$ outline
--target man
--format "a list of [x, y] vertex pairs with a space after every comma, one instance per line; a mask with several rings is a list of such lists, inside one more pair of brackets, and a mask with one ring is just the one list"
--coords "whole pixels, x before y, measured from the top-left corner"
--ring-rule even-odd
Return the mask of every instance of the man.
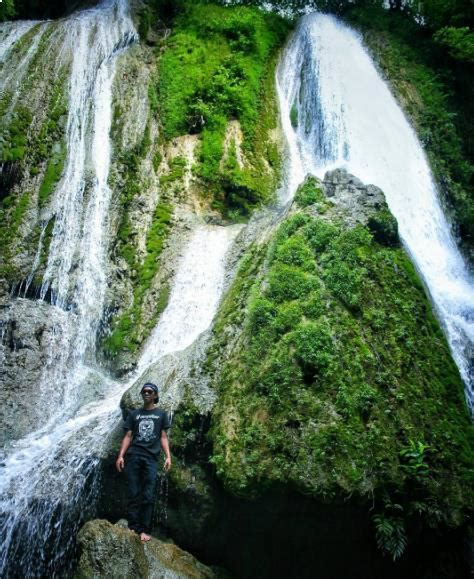
[[[159, 398], [157, 385], [150, 383], [145, 383], [140, 391], [144, 403], [142, 408], [130, 412], [126, 418], [124, 426], [126, 433], [121, 443], [119, 454], [115, 464], [119, 473], [124, 470], [128, 480], [129, 500], [128, 524], [130, 529], [138, 533], [142, 541], [150, 541], [153, 509], [156, 498], [157, 458], [162, 447], [165, 454], [164, 470], [169, 471], [171, 467], [171, 460], [167, 432], [171, 425], [168, 414], [163, 410], [154, 407]], [[125, 454], [127, 459], [125, 464]]]

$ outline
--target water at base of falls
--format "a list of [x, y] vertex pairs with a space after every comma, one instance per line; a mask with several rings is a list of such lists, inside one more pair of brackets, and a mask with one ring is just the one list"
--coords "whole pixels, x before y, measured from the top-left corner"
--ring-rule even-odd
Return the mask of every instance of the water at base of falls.
[[474, 280], [460, 254], [440, 205], [436, 188], [427, 160], [414, 132], [364, 48], [359, 35], [333, 17], [316, 13], [303, 17], [281, 60], [277, 73], [277, 88], [280, 104], [282, 124], [288, 143], [286, 198], [290, 199], [308, 172], [322, 178], [326, 171], [338, 167], [343, 167], [366, 183], [376, 184], [384, 191], [388, 205], [398, 222], [401, 237], [426, 284], [466, 387], [466, 399], [472, 411], [474, 400]]

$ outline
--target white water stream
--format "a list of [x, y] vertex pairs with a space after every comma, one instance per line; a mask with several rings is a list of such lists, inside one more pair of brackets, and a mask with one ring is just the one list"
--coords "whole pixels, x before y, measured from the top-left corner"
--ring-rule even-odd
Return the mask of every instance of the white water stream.
[[[414, 132], [386, 84], [379, 75], [358, 34], [333, 17], [320, 14], [309, 14], [302, 19], [285, 52], [277, 72], [277, 83], [283, 127], [288, 143], [286, 199], [290, 199], [308, 172], [322, 178], [327, 170], [342, 166], [366, 183], [376, 184], [384, 191], [389, 207], [398, 221], [401, 238], [424, 279], [446, 334], [453, 355], [465, 384], [468, 403], [472, 410], [474, 382], [473, 368], [474, 340], [474, 280], [460, 254], [440, 205], [436, 188], [425, 154]], [[299, 122], [295, 129], [290, 121], [292, 109]]]
[[0, 31], [0, 65], [3, 65], [10, 53], [13, 47], [34, 25], [38, 23], [37, 21], [23, 21], [15, 23], [8, 22], [3, 25]]
[[[55, 221], [40, 298], [51, 302], [51, 316], [57, 316], [57, 331], [53, 333], [41, 382], [31, 387], [42, 419], [28, 436], [11, 443], [4, 452], [0, 480], [0, 576], [53, 576], [64, 573], [67, 568], [78, 527], [93, 507], [99, 473], [100, 457], [107, 445], [109, 435], [118, 422], [120, 397], [150, 365], [166, 354], [177, 354], [190, 345], [210, 326], [223, 290], [226, 254], [239, 228], [202, 226], [196, 229], [177, 268], [168, 304], [146, 345], [137, 369], [126, 383], [115, 382], [102, 373], [95, 360], [97, 329], [103, 314], [107, 275], [108, 214], [111, 198], [108, 180], [111, 155], [110, 133], [112, 112], [112, 93], [116, 56], [137, 38], [125, 0], [105, 0], [95, 8], [79, 12], [64, 20], [40, 25], [29, 46], [20, 54], [21, 70], [26, 72], [43, 35], [49, 30], [55, 58], [70, 68], [68, 117], [66, 131], [67, 157], [64, 172], [54, 194], [52, 211]], [[17, 42], [35, 23], [6, 24], [0, 33], [0, 53], [7, 57]]]
[[[103, 392], [102, 398], [83, 406], [72, 416], [54, 427], [45, 426], [16, 443], [4, 461], [0, 481], [1, 544], [0, 559], [0, 575], [7, 568], [9, 560], [35, 577], [34, 566], [54, 572], [55, 565], [70, 548], [89, 501], [93, 502], [95, 489], [94, 483], [102, 454], [107, 447], [109, 437], [120, 417], [119, 404], [122, 395], [150, 365], [169, 353], [177, 354], [189, 346], [212, 323], [224, 286], [226, 255], [240, 227], [203, 226], [196, 229], [178, 266], [168, 304], [146, 345], [137, 369], [126, 383], [114, 382], [98, 372], [94, 379], [102, 384]], [[22, 551], [25, 541], [30, 545], [28, 550]], [[50, 560], [44, 549], [47, 542]]]

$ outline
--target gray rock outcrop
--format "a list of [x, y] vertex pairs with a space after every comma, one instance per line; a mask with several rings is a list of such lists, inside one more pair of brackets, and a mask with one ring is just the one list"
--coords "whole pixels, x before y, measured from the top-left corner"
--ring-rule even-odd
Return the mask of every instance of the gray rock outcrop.
[[356, 177], [348, 172], [344, 169], [335, 169], [326, 173], [322, 182], [324, 192], [326, 196], [334, 205], [332, 212], [332, 217], [336, 214], [343, 219], [348, 226], [353, 226], [358, 223], [366, 224], [369, 218], [378, 210], [387, 208], [384, 194], [381, 189], [371, 184], [366, 185]]
[[154, 538], [146, 543], [142, 543], [137, 535], [120, 523], [114, 525], [104, 520], [94, 520], [86, 523], [79, 533], [77, 539], [80, 551], [80, 558], [78, 568], [75, 575], [75, 579], [109, 578], [120, 579], [180, 579], [184, 578], [203, 579], [210, 579], [216, 577], [214, 571], [201, 563], [190, 554], [171, 543], [166, 543]]
[[50, 344], [58, 333], [62, 331], [63, 323], [68, 313], [45, 302], [18, 298], [13, 301], [0, 312], [0, 328], [3, 338], [0, 347], [0, 382], [2, 386], [0, 390], [0, 422], [3, 427], [0, 431], [0, 444], [19, 438], [35, 427], [39, 427], [38, 421], [44, 422], [46, 409], [40, 405], [38, 386], [41, 382], [41, 376], [46, 365], [55, 363], [54, 357], [60, 353], [51, 352]]

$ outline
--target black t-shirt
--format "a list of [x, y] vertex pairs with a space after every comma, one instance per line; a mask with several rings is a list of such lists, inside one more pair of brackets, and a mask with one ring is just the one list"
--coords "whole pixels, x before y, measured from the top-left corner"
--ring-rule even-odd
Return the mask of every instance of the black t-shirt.
[[167, 430], [171, 427], [170, 417], [166, 411], [159, 409], [147, 410], [143, 409], [134, 410], [130, 412], [125, 420], [124, 427], [126, 431], [132, 430], [132, 441], [127, 454], [139, 454], [155, 458], [157, 458], [161, 449], [161, 434], [162, 430]]

